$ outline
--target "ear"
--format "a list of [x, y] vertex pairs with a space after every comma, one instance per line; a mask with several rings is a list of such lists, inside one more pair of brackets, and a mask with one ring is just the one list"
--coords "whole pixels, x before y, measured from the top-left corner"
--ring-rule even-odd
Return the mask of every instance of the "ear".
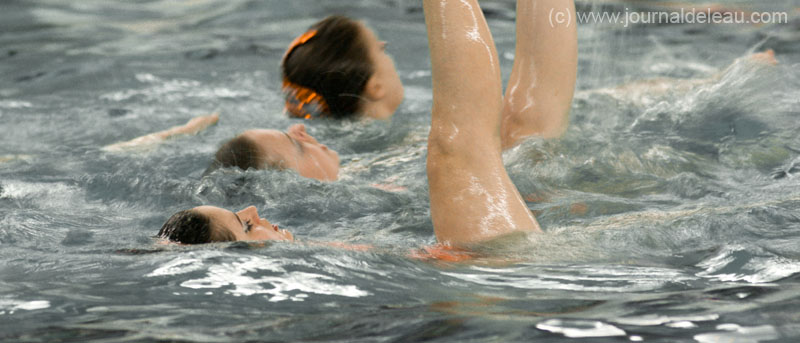
[[382, 99], [386, 94], [386, 88], [382, 81], [377, 78], [374, 73], [367, 82], [364, 92], [364, 96], [370, 100], [374, 101]]

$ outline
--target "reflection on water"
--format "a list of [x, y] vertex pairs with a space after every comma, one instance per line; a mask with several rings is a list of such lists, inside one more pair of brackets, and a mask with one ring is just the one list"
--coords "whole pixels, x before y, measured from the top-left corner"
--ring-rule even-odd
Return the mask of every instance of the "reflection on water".
[[[421, 5], [412, 1], [118, 1], [6, 1], [0, 14], [0, 137], [0, 308], [0, 340], [7, 341], [351, 341], [575, 341], [734, 342], [789, 341], [800, 336], [797, 325], [800, 219], [798, 108], [800, 96], [797, 1], [762, 2], [724, 1], [754, 9], [791, 11], [790, 24], [753, 26], [643, 25], [628, 29], [599, 25], [580, 25], [580, 70], [569, 130], [563, 140], [529, 140], [504, 155], [509, 173], [547, 233], [513, 236], [485, 245], [470, 264], [409, 258], [413, 250], [433, 244], [424, 165], [432, 91]], [[406, 99], [392, 122], [308, 123], [308, 131], [342, 155], [340, 181], [323, 183], [276, 171], [223, 172], [200, 178], [219, 144], [245, 129], [258, 127], [283, 129], [296, 122], [283, 116], [278, 63], [288, 42], [317, 19], [334, 11], [365, 19], [389, 45], [406, 88]], [[303, 243], [256, 246], [233, 244], [185, 247], [159, 245], [152, 237], [170, 213], [203, 203], [237, 210], [253, 204], [272, 222], [292, 230]], [[106, 153], [100, 147], [186, 122], [189, 117], [221, 111], [220, 123], [204, 132], [131, 153]], [[514, 1], [484, 1], [507, 79], [513, 58]], [[658, 8], [658, 2], [596, 1], [578, 1], [579, 10], [622, 10], [626, 7]], [[778, 66], [743, 58], [752, 50], [775, 49]], [[374, 245], [371, 251], [352, 251], [320, 246], [318, 241]]]
[[[371, 295], [353, 285], [337, 285], [334, 278], [326, 275], [293, 271], [287, 271], [283, 264], [292, 264], [292, 261], [276, 260], [254, 256], [247, 258], [242, 258], [232, 263], [213, 264], [207, 267], [206, 277], [183, 281], [179, 286], [192, 289], [226, 289], [224, 293], [236, 296], [265, 295], [270, 302], [289, 300], [294, 301], [303, 301], [311, 293], [352, 297], [361, 297]], [[175, 275], [187, 273], [197, 270], [205, 270], [202, 261], [197, 259], [181, 257], [146, 275], [150, 277]], [[267, 274], [271, 276], [255, 277], [251, 274]]]
[[[602, 322], [578, 320], [570, 320], [566, 321], [558, 319], [551, 319], [539, 323], [536, 327], [541, 330], [548, 331], [553, 333], [562, 334], [567, 337], [572, 338], [602, 337], [625, 336], [626, 332], [614, 326]], [[637, 336], [631, 336], [631, 340], [636, 340], [632, 337], [639, 337]]]
[[45, 309], [50, 307], [50, 302], [42, 300], [28, 301], [20, 301], [12, 299], [2, 299], [0, 302], [0, 315], [13, 315], [17, 311], [22, 311], [20, 310], [29, 311]]
[[774, 327], [767, 325], [752, 327], [743, 327], [736, 324], [722, 324], [717, 326], [717, 329], [722, 332], [716, 333], [710, 333], [695, 335], [694, 339], [701, 343], [705, 343], [725, 341], [740, 342], [756, 342], [772, 340], [776, 339], [780, 337]]

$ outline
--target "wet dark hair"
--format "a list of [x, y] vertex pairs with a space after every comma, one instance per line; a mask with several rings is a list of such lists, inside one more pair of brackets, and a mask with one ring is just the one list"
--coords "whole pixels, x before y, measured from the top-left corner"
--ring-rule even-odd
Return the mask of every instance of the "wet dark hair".
[[173, 214], [163, 225], [158, 234], [159, 237], [167, 239], [171, 241], [186, 244], [202, 244], [215, 242], [236, 241], [235, 236], [229, 230], [218, 230], [212, 229], [210, 219], [206, 216], [194, 210], [185, 210]]
[[361, 97], [365, 89], [367, 82], [374, 72], [373, 63], [369, 56], [368, 48], [363, 36], [363, 26], [358, 22], [343, 16], [328, 16], [309, 29], [317, 31], [316, 35], [305, 43], [298, 46], [287, 54], [282, 64], [283, 78], [294, 84], [308, 88], [318, 93], [325, 99], [330, 113], [325, 113], [325, 116], [338, 119], [350, 118], [359, 112], [362, 104]]
[[237, 167], [243, 170], [252, 168], [257, 169], [270, 168], [270, 164], [261, 156], [262, 153], [256, 143], [249, 138], [243, 135], [239, 135], [223, 144], [216, 153], [214, 160], [204, 173], [206, 175], [220, 168]]

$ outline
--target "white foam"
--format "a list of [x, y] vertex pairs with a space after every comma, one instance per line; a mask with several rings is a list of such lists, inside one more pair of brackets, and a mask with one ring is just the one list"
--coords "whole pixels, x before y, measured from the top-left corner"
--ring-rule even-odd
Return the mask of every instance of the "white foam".
[[738, 343], [754, 343], [771, 340], [779, 338], [778, 333], [775, 328], [769, 325], [765, 325], [752, 327], [743, 327], [736, 324], [722, 324], [717, 326], [717, 330], [722, 330], [726, 332], [707, 333], [695, 335], [694, 339], [701, 343], [715, 343], [719, 342]]
[[612, 325], [597, 321], [572, 320], [568, 321], [557, 319], [551, 319], [535, 325], [538, 329], [554, 333], [558, 333], [570, 338], [603, 337], [625, 336], [626, 332]]
[[51, 306], [50, 302], [45, 300], [23, 301], [8, 299], [0, 299], [0, 315], [5, 314], [12, 314], [17, 311], [21, 310], [30, 311], [44, 309], [48, 308]]
[[465, 281], [486, 286], [509, 287], [524, 289], [553, 289], [575, 291], [598, 292], [635, 292], [659, 289], [666, 283], [679, 282], [687, 282], [696, 278], [684, 275], [677, 271], [663, 268], [619, 266], [605, 268], [573, 266], [572, 273], [568, 274], [547, 268], [536, 267], [532, 268], [509, 268], [495, 269], [476, 267], [471, 268], [482, 273], [457, 273], [445, 272], [441, 274]]
[[632, 317], [622, 317], [611, 320], [612, 322], [624, 325], [649, 326], [667, 325], [671, 327], [682, 328], [692, 327], [694, 326], [693, 322], [717, 320], [720, 316], [716, 314], [700, 315], [669, 316], [650, 314], [652, 315], [647, 315]]
[[179, 258], [174, 260], [146, 275], [146, 277], [152, 277], [183, 274], [202, 269], [203, 267], [202, 260], [195, 258], [187, 258]]
[[57, 208], [62, 208], [66, 204], [71, 204], [76, 205], [76, 199], [82, 199], [84, 191], [74, 186], [61, 183], [33, 183], [14, 181], [10, 181], [2, 183], [3, 189], [0, 198], [10, 198], [15, 199], [28, 198], [33, 199], [40, 204]]
[[666, 324], [666, 326], [674, 328], [688, 329], [697, 327], [697, 325], [690, 321], [677, 321], [679, 322], [675, 322]]
[[135, 77], [139, 82], [148, 83], [155, 83], [160, 81], [161, 79], [152, 74], [146, 73], [140, 73], [135, 75]]
[[33, 106], [32, 103], [24, 101], [7, 100], [4, 100], [0, 101], [0, 108], [13, 109], [26, 108], [30, 108]]
[[[188, 280], [181, 283], [182, 287], [194, 289], [207, 289], [220, 288], [233, 286], [223, 292], [236, 296], [266, 295], [269, 301], [274, 302], [289, 300], [294, 301], [303, 301], [309, 297], [307, 293], [342, 296], [347, 297], [363, 297], [371, 294], [353, 285], [342, 285], [335, 283], [335, 279], [326, 275], [304, 272], [287, 272], [282, 265], [294, 262], [262, 257], [248, 257], [232, 263], [217, 264], [208, 268], [207, 275], [203, 278]], [[276, 276], [264, 276], [256, 277], [248, 274], [256, 271], [263, 273], [264, 271], [281, 274]]]
[[138, 74], [134, 77], [139, 81], [151, 85], [141, 89], [130, 89], [108, 93], [101, 95], [99, 99], [110, 101], [119, 102], [128, 100], [136, 97], [140, 97], [149, 100], [157, 99], [171, 101], [175, 101], [187, 98], [204, 98], [208, 99], [229, 98], [237, 98], [250, 96], [250, 92], [233, 90], [225, 87], [209, 87], [198, 81], [187, 79], [177, 79], [163, 80], [151, 74]]

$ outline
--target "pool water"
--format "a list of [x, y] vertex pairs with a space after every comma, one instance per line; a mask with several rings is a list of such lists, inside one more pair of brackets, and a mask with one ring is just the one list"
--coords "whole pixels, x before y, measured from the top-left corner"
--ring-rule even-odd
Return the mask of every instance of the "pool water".
[[[430, 218], [424, 165], [432, 99], [424, 17], [416, 1], [256, 1], [252, 0], [114, 1], [5, 0], [0, 6], [0, 270], [0, 342], [240, 342], [249, 341], [444, 342], [577, 341], [716, 342], [794, 342], [800, 333], [800, 94], [800, 1], [728, 2], [760, 10], [789, 12], [790, 23], [765, 25], [639, 25], [629, 28], [594, 23], [579, 26], [579, 75], [569, 131], [562, 140], [530, 140], [505, 154], [507, 169], [547, 233], [513, 237], [486, 245], [472, 263], [419, 260], [411, 252], [436, 243]], [[201, 178], [219, 144], [247, 128], [284, 128], [296, 122], [283, 115], [278, 64], [287, 43], [317, 20], [333, 12], [364, 19], [388, 44], [406, 88], [406, 99], [391, 122], [307, 122], [309, 132], [341, 154], [342, 168], [338, 182], [324, 183], [277, 171], [220, 172]], [[153, 237], [172, 212], [207, 204], [236, 210], [255, 204], [262, 216], [294, 233], [301, 243], [222, 244], [188, 247], [158, 245]], [[636, 93], [615, 87], [653, 78], [709, 78], [749, 52], [774, 49], [781, 64], [773, 67], [740, 61], [714, 81], [684, 92]], [[220, 111], [220, 123], [198, 135], [178, 138], [147, 149], [114, 153], [101, 150], [103, 146], [187, 122], [192, 116]], [[483, 1], [507, 79], [514, 53], [514, 1]], [[580, 11], [651, 7], [650, 2], [578, 1]], [[323, 242], [372, 245], [369, 251], [341, 249]], [[376, 184], [391, 185], [397, 192], [375, 188]]]

